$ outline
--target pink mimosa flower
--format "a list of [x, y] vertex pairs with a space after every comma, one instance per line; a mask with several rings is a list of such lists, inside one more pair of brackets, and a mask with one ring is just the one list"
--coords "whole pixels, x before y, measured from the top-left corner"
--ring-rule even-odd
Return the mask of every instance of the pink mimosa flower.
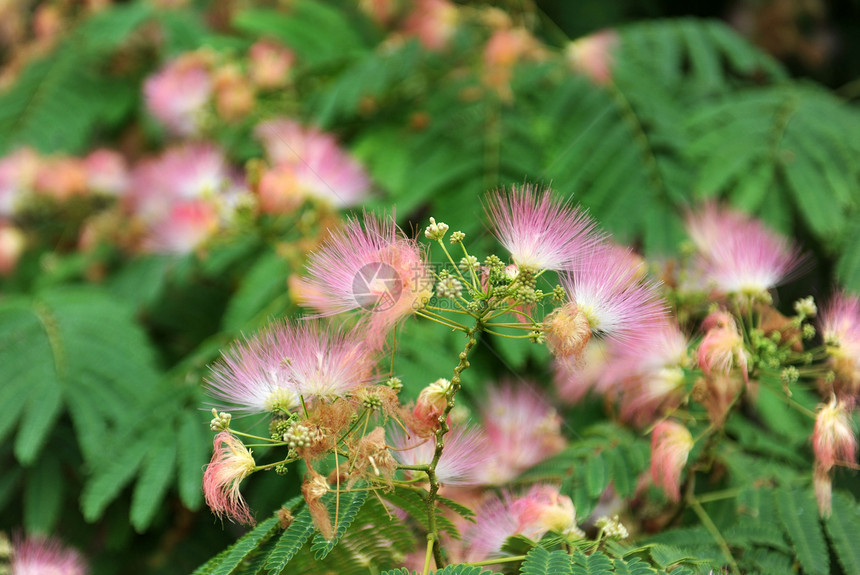
[[57, 539], [36, 536], [23, 539], [15, 537], [13, 543], [13, 553], [10, 565], [12, 575], [85, 575], [89, 570], [87, 565], [80, 553], [72, 548], [66, 547]]
[[6, 276], [12, 274], [16, 268], [21, 255], [26, 247], [26, 238], [22, 231], [17, 227], [13, 225], [0, 222], [0, 276]]
[[605, 370], [612, 360], [612, 351], [607, 342], [596, 339], [590, 339], [584, 348], [580, 357], [556, 357], [553, 363], [554, 381], [558, 397], [565, 402], [572, 405], [577, 403], [590, 391], [602, 392], [601, 377]]
[[28, 192], [32, 192], [40, 160], [36, 152], [28, 148], [21, 148], [0, 160], [0, 217], [8, 217], [14, 215], [21, 202], [26, 196]]
[[681, 474], [694, 444], [692, 436], [688, 430], [682, 424], [667, 420], [657, 425], [652, 432], [651, 457], [650, 473], [655, 485], [661, 488], [669, 499], [676, 502], [680, 500], [680, 486]]
[[458, 9], [455, 5], [447, 0], [416, 0], [414, 9], [407, 17], [403, 23], [403, 32], [408, 36], [414, 36], [429, 50], [441, 51], [446, 46], [456, 30], [459, 17]]
[[855, 463], [857, 448], [857, 441], [852, 428], [850, 411], [845, 403], [833, 396], [828, 404], [822, 404], [819, 409], [814, 428], [812, 442], [817, 464], [824, 472], [829, 472], [833, 466], [842, 463]]
[[150, 227], [143, 245], [144, 249], [150, 252], [168, 254], [182, 254], [189, 253], [200, 246], [213, 235], [219, 227], [218, 213], [214, 205], [206, 200], [198, 199], [189, 201], [177, 202], [172, 205], [168, 214]]
[[573, 70], [584, 75], [597, 85], [605, 85], [611, 82], [612, 76], [613, 52], [620, 40], [615, 30], [609, 29], [600, 31], [572, 42], [566, 49], [566, 57]]
[[537, 271], [545, 269], [559, 270], [576, 266], [583, 254], [594, 249], [603, 239], [594, 222], [583, 210], [554, 198], [550, 190], [539, 191], [528, 185], [518, 188], [514, 187], [510, 192], [500, 191], [488, 196], [485, 203], [488, 217], [500, 242], [511, 254], [515, 265]]
[[[255, 134], [262, 142], [268, 157], [279, 170], [291, 172], [292, 178], [283, 192], [292, 198], [298, 194], [304, 198], [313, 198], [340, 208], [358, 205], [367, 198], [370, 187], [370, 181], [362, 166], [342, 149], [333, 135], [324, 133], [313, 127], [306, 127], [293, 120], [283, 118], [267, 121], [256, 127]], [[280, 203], [270, 199], [267, 205], [276, 207]], [[268, 191], [269, 197], [277, 193], [277, 187]]]
[[[462, 425], [452, 427], [451, 431], [444, 436], [444, 448], [436, 469], [436, 476], [441, 485], [474, 485], [480, 483], [478, 476], [480, 467], [490, 458], [484, 433], [476, 428]], [[399, 428], [394, 428], [389, 434], [392, 439], [392, 445], [398, 449], [392, 453], [402, 465], [427, 465], [432, 462], [435, 451], [435, 438], [407, 438]]]
[[58, 200], [65, 200], [73, 196], [84, 195], [87, 191], [87, 173], [82, 161], [76, 158], [61, 156], [43, 158], [38, 167], [34, 183], [34, 191], [38, 194], [51, 197]]
[[829, 356], [828, 362], [836, 375], [834, 390], [842, 397], [856, 397], [860, 391], [860, 298], [839, 292], [823, 310], [820, 317], [819, 325]]
[[486, 401], [483, 405], [482, 418], [490, 452], [495, 454], [481, 470], [480, 476], [484, 484], [502, 484], [510, 481], [539, 462], [559, 452], [564, 448], [565, 442], [560, 430], [561, 419], [549, 401], [537, 387], [526, 382], [516, 385], [505, 381], [501, 386], [488, 388]]
[[749, 354], [744, 345], [744, 341], [734, 317], [724, 311], [720, 310], [711, 314], [704, 320], [703, 325], [707, 332], [699, 347], [698, 354], [698, 360], [699, 366], [706, 375], [716, 374], [729, 375], [736, 365], [740, 369], [745, 381], [748, 381], [748, 372]]
[[713, 204], [707, 204], [698, 212], [691, 212], [687, 218], [687, 230], [697, 247], [702, 259], [700, 265], [704, 277], [722, 293], [753, 296], [766, 293], [786, 280], [796, 270], [803, 259], [798, 248], [785, 238], [765, 228], [763, 224], [738, 212], [718, 208]]
[[256, 465], [251, 453], [242, 442], [227, 431], [222, 431], [215, 436], [213, 456], [204, 473], [203, 488], [206, 503], [215, 514], [222, 518], [226, 517], [235, 522], [253, 524], [254, 520], [246, 503], [239, 490], [240, 483], [253, 472]]
[[84, 160], [84, 165], [87, 175], [88, 186], [91, 191], [114, 196], [123, 195], [129, 183], [129, 175], [126, 161], [120, 153], [106, 148], [93, 150]]
[[206, 57], [199, 53], [187, 53], [168, 63], [158, 72], [146, 79], [144, 86], [144, 94], [148, 110], [158, 120], [175, 136], [191, 136], [199, 133], [202, 127], [205, 108], [212, 94], [213, 87], [208, 64]]
[[308, 263], [309, 277], [299, 283], [305, 305], [314, 309], [323, 317], [353, 310], [361, 310], [370, 345], [381, 348], [387, 335], [397, 322], [424, 306], [432, 293], [432, 281], [425, 253], [414, 240], [407, 239], [396, 226], [392, 217], [379, 218], [371, 214], [365, 214], [363, 227], [357, 220], [349, 218], [342, 229], [333, 233], [317, 252], [311, 254]]
[[638, 345], [648, 340], [655, 326], [666, 320], [666, 311], [655, 283], [643, 278], [639, 266], [631, 266], [631, 260], [627, 254], [611, 246], [602, 246], [592, 250], [583, 257], [579, 269], [560, 273], [560, 280], [570, 302], [553, 311], [545, 320], [545, 334], [550, 350], [558, 357], [578, 357], [592, 336], [606, 339], [616, 346]]
[[249, 70], [251, 78], [255, 85], [265, 90], [281, 88], [289, 82], [289, 74], [296, 58], [292, 51], [278, 43], [270, 40], [259, 40], [252, 45], [249, 50]]
[[294, 323], [278, 322], [251, 338], [232, 347], [214, 367], [208, 386], [210, 395], [226, 402], [224, 408], [246, 413], [288, 412], [300, 406], [300, 396], [308, 400], [325, 397], [342, 397], [354, 389], [371, 381], [375, 371], [375, 357], [358, 337], [315, 321]]

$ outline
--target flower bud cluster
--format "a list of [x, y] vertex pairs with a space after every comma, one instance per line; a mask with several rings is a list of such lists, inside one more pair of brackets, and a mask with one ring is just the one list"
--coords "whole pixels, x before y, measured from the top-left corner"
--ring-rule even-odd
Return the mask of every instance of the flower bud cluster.
[[430, 217], [430, 225], [425, 230], [425, 235], [428, 239], [439, 240], [443, 239], [449, 228], [449, 226], [442, 222], [437, 223], [434, 217]]

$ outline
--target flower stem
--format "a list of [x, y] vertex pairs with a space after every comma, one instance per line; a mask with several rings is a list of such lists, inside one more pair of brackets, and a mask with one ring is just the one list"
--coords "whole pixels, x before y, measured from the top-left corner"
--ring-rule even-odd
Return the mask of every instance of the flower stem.
[[437, 547], [438, 546], [434, 545], [436, 537], [434, 533], [427, 533], [427, 547], [423, 571], [423, 575], [429, 575], [430, 565], [431, 560]]
[[720, 548], [728, 564], [733, 575], [741, 575], [738, 566], [724, 537], [696, 498], [689, 496], [688, 501], [690, 508], [694, 511]]
[[480, 561], [467, 563], [466, 565], [473, 566], [479, 566], [492, 565], [513, 562], [522, 561], [527, 557], [524, 555], [517, 556], [490, 559]]

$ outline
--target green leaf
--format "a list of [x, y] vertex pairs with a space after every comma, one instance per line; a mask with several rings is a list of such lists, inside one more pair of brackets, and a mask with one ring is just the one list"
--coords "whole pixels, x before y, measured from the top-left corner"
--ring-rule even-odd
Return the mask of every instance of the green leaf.
[[607, 465], [602, 452], [586, 462], [586, 487], [589, 495], [594, 498], [598, 497], [603, 493], [610, 478], [607, 472]]
[[841, 285], [847, 290], [856, 294], [860, 294], [860, 220], [856, 221], [847, 227], [845, 238], [845, 242], [837, 263], [837, 274]]
[[572, 574], [572, 569], [571, 557], [566, 552], [559, 550], [550, 552], [539, 546], [532, 549], [527, 555], [521, 566], [520, 571], [520, 575], [557, 575]]
[[85, 518], [89, 521], [94, 521], [101, 515], [105, 508], [119, 493], [125, 485], [131, 481], [141, 464], [146, 454], [143, 449], [127, 449], [113, 459], [105, 466], [96, 470], [95, 476], [84, 486], [81, 496], [81, 508]]
[[776, 506], [782, 526], [793, 546], [799, 562], [805, 573], [809, 575], [826, 575], [830, 572], [829, 557], [819, 519], [817, 506], [814, 497], [807, 491], [783, 487], [773, 492]]
[[656, 575], [657, 572], [646, 563], [635, 557], [626, 561], [620, 558], [613, 559], [614, 568], [617, 575]]
[[260, 545], [271, 537], [280, 527], [278, 517], [271, 517], [258, 525], [253, 530], [246, 534], [227, 550], [220, 555], [221, 558], [206, 570], [208, 563], [195, 571], [193, 575], [228, 575], [251, 553]]
[[860, 547], [858, 543], [860, 539], [860, 508], [852, 498], [838, 490], [832, 493], [832, 514], [824, 522], [828, 535], [844, 573], [860, 573]]
[[[328, 540], [319, 533], [315, 536], [312, 548], [316, 560], [323, 560], [339, 541], [343, 534], [348, 530], [367, 498], [368, 491], [353, 491], [340, 494], [339, 513], [336, 513], [336, 504], [334, 495], [327, 502], [330, 512], [332, 523], [336, 528], [333, 539]], [[364, 485], [359, 482], [354, 486], [360, 488]]]
[[131, 522], [137, 532], [144, 532], [150, 524], [155, 513], [160, 506], [173, 477], [177, 454], [177, 447], [176, 440], [170, 428], [164, 427], [161, 434], [155, 438], [149, 449], [133, 494], [130, 513]]
[[433, 575], [492, 575], [492, 572], [485, 569], [479, 566], [473, 566], [462, 564], [457, 565], [449, 565], [440, 570], [432, 571]]
[[207, 462], [208, 452], [207, 447], [209, 440], [208, 428], [196, 412], [186, 412], [182, 414], [177, 436], [178, 462], [178, 483], [179, 493], [184, 504], [190, 509], [194, 510], [200, 507], [202, 500], [202, 490], [203, 468]]
[[581, 550], [577, 549], [572, 556], [573, 562], [572, 571], [573, 575], [605, 575], [613, 573], [613, 566], [611, 560], [600, 551], [596, 551], [591, 555], [585, 555]]
[[287, 530], [283, 532], [275, 545], [266, 562], [266, 568], [269, 573], [279, 574], [284, 570], [287, 564], [302, 547], [312, 534], [315, 528], [309, 510], [305, 507], [294, 519]]
[[289, 264], [274, 251], [269, 251], [259, 257], [252, 267], [244, 274], [239, 288], [231, 299], [223, 315], [222, 328], [228, 332], [236, 332], [246, 327], [256, 328], [258, 326], [249, 324], [278, 295], [286, 292], [286, 281], [289, 274]]
[[65, 481], [63, 477], [60, 461], [55, 454], [40, 459], [38, 465], [27, 473], [27, 477], [24, 496], [24, 526], [29, 533], [52, 534], [59, 518], [62, 507]]

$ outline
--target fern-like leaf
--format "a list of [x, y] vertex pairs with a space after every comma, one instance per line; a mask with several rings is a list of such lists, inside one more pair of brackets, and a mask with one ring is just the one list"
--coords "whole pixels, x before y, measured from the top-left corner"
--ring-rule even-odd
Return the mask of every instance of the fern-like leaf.
[[280, 537], [267, 558], [266, 567], [269, 573], [279, 574], [284, 570], [287, 564], [303, 546], [313, 533], [315, 528], [309, 510], [305, 507], [294, 519], [288, 528]]
[[609, 557], [599, 551], [597, 551], [590, 555], [586, 555], [580, 550], [576, 550], [572, 556], [572, 571], [573, 575], [608, 575], [614, 572], [612, 562]]
[[159, 508], [172, 479], [177, 456], [177, 449], [176, 438], [169, 427], [163, 427], [160, 434], [153, 437], [153, 443], [148, 446], [147, 456], [143, 462], [142, 469], [133, 494], [130, 515], [131, 523], [138, 532], [142, 532], [149, 526], [155, 513]]
[[813, 496], [809, 492], [783, 487], [774, 492], [775, 503], [782, 526], [793, 546], [798, 560], [805, 573], [809, 575], [825, 575], [830, 572], [829, 557], [819, 519], [817, 506]]
[[[368, 491], [352, 491], [340, 494], [339, 510], [336, 510], [335, 494], [328, 498], [327, 504], [329, 508], [332, 522], [337, 527], [332, 539], [328, 540], [319, 533], [315, 537], [312, 547], [316, 560], [323, 560], [339, 541], [345, 532], [349, 529], [367, 498]], [[364, 485], [357, 483], [355, 487], [360, 488]]]
[[273, 535], [279, 528], [279, 522], [277, 517], [272, 517], [259, 524], [230, 547], [194, 571], [193, 575], [230, 575], [239, 564], [263, 542]]
[[540, 546], [535, 546], [526, 556], [519, 571], [523, 575], [562, 575], [572, 573], [572, 565], [570, 555], [560, 550], [550, 552]]
[[841, 492], [837, 491], [832, 494], [832, 515], [825, 520], [826, 530], [840, 564], [846, 574], [851, 573], [860, 573], [860, 534], [860, 509], [855, 501], [851, 497]]
[[635, 557], [625, 561], [619, 557], [613, 560], [616, 575], [656, 575], [657, 572], [650, 566], [639, 558]]

